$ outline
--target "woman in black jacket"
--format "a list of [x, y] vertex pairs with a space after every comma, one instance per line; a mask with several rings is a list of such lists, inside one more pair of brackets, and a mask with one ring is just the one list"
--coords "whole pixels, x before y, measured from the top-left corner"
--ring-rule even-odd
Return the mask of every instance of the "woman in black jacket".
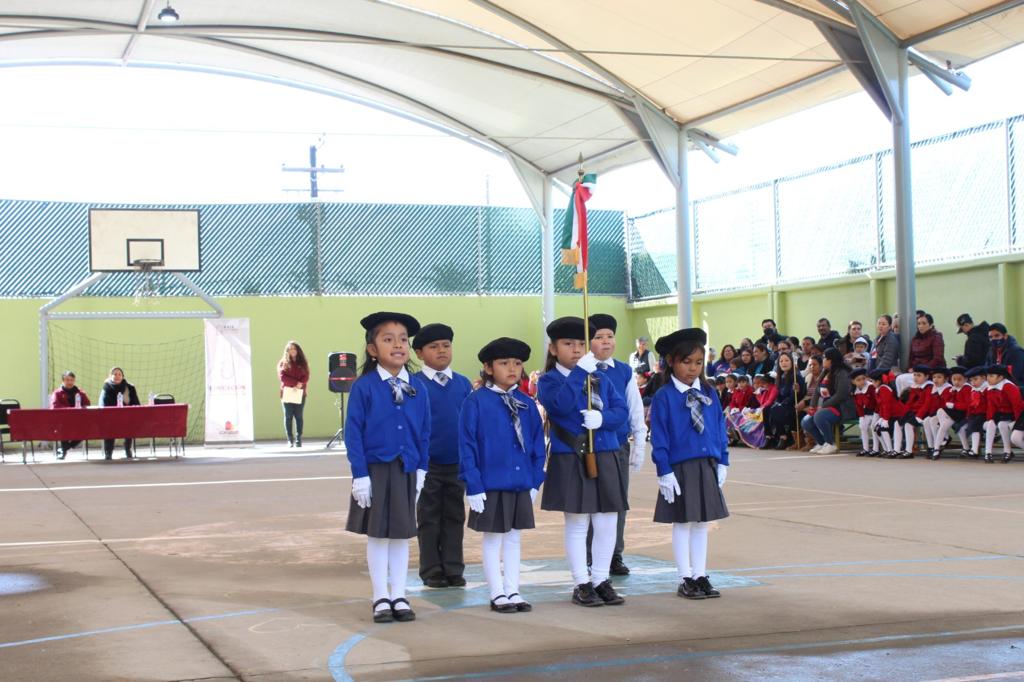
[[[133, 405], [140, 405], [136, 388], [125, 380], [123, 370], [119, 367], [113, 367], [107, 380], [103, 385], [100, 397], [100, 406], [105, 407], [115, 407]], [[104, 439], [104, 446], [105, 459], [110, 460], [112, 457], [115, 441], [114, 439]], [[126, 458], [133, 458], [132, 448], [133, 439], [125, 438], [124, 443]]]
[[779, 356], [777, 378], [778, 394], [776, 400], [767, 410], [767, 425], [768, 439], [765, 444], [766, 449], [788, 449], [794, 442], [794, 431], [797, 427], [796, 422], [796, 403], [806, 395], [806, 386], [803, 376], [795, 370], [794, 363], [791, 355], [787, 353]]
[[820, 400], [814, 413], [803, 418], [802, 427], [813, 439], [818, 444], [809, 451], [813, 454], [833, 454], [838, 452], [833, 432], [834, 426], [845, 420], [855, 418], [855, 408], [853, 404], [851, 382], [848, 369], [844, 364], [842, 355], [835, 347], [826, 349], [823, 362], [824, 372], [819, 386]]

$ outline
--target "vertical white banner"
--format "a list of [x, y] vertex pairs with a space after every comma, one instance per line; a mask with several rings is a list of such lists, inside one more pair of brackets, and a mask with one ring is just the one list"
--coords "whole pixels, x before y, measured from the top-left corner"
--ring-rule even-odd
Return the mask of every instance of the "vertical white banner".
[[206, 378], [205, 443], [250, 442], [254, 441], [251, 352], [248, 318], [220, 318], [204, 320], [205, 341]]

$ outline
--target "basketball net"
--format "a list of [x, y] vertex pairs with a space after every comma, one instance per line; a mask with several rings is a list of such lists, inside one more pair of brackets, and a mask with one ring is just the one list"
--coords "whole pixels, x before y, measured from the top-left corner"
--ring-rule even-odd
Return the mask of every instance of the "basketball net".
[[154, 283], [155, 272], [154, 267], [161, 261], [155, 260], [141, 259], [132, 264], [138, 268], [138, 274], [134, 292], [133, 307], [142, 307], [144, 303], [148, 305], [154, 305], [157, 294], [156, 287]]

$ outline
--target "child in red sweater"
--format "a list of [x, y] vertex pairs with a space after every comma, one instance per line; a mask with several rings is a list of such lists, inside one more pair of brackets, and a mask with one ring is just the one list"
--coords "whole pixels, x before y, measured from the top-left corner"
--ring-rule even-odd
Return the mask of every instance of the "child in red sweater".
[[949, 433], [951, 429], [959, 436], [962, 447], [962, 457], [970, 451], [964, 427], [967, 420], [967, 413], [970, 403], [972, 388], [965, 380], [966, 369], [958, 366], [950, 369], [950, 390], [945, 402], [939, 405], [936, 413], [935, 432], [937, 436], [933, 445], [933, 459], [940, 457], [943, 449], [949, 440]]
[[1011, 381], [1008, 367], [1001, 365], [993, 365], [986, 368], [988, 384], [986, 418], [984, 426], [986, 439], [984, 460], [990, 464], [993, 460], [992, 451], [997, 430], [1001, 438], [1004, 454], [1002, 462], [1007, 463], [1013, 459], [1010, 438], [1011, 428], [1024, 412], [1024, 407], [1019, 388]]
[[[898, 455], [893, 448], [892, 437], [894, 429], [904, 412], [904, 405], [897, 399], [894, 389], [884, 381], [889, 370], [885, 369], [876, 369], [869, 374], [869, 378], [875, 389], [875, 401], [877, 418], [874, 429], [881, 446], [877, 456], [881, 457], [894, 458]], [[876, 456], [869, 452], [869, 456]]]
[[913, 383], [910, 388], [905, 391], [906, 397], [904, 408], [904, 414], [899, 421], [899, 427], [895, 430], [894, 441], [895, 455], [900, 458], [909, 459], [914, 457], [914, 446], [917, 427], [922, 425], [927, 412], [929, 397], [932, 387], [932, 383], [929, 377], [932, 368], [922, 365], [913, 367]]
[[[851, 372], [851, 378], [854, 388], [853, 394], [854, 402], [859, 421], [862, 449], [856, 456], [878, 456], [879, 436], [874, 431], [874, 426], [878, 418], [876, 411], [876, 388], [873, 382], [869, 381], [866, 370], [862, 369], [856, 369]], [[874, 445], [870, 444], [873, 439]]]
[[928, 396], [926, 414], [922, 420], [929, 453], [928, 458], [933, 461], [939, 459], [941, 446], [947, 440], [947, 431], [939, 432], [939, 424], [938, 411], [953, 399], [952, 387], [949, 382], [950, 370], [943, 368], [932, 368], [931, 375], [933, 385], [932, 391]]
[[968, 405], [966, 422], [961, 431], [965, 436], [964, 440], [970, 438], [970, 447], [966, 453], [966, 457], [975, 458], [979, 457], [981, 435], [984, 431], [984, 426], [987, 410], [987, 394], [986, 367], [974, 367], [965, 374], [971, 386], [971, 392]]

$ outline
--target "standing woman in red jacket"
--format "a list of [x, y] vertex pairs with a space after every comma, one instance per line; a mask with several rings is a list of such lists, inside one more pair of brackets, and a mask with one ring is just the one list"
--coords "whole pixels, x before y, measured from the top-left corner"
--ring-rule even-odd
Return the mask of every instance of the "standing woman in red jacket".
[[913, 373], [918, 365], [934, 369], [947, 367], [944, 355], [944, 339], [942, 333], [935, 329], [933, 317], [927, 313], [922, 313], [917, 316], [917, 333], [912, 337], [909, 357], [906, 366], [908, 371], [897, 376], [895, 381], [897, 395], [901, 395], [914, 384]]
[[[308, 364], [301, 346], [295, 341], [289, 341], [286, 345], [281, 359], [278, 364], [278, 373], [281, 385], [280, 393], [284, 412], [284, 420], [285, 430], [289, 443], [289, 447], [302, 447], [303, 419], [303, 413], [307, 392], [307, 386], [310, 374]], [[296, 389], [301, 391], [301, 401], [296, 401], [295, 397], [286, 395], [285, 388], [292, 389], [286, 393], [294, 394]], [[295, 427], [293, 436], [292, 419]]]

